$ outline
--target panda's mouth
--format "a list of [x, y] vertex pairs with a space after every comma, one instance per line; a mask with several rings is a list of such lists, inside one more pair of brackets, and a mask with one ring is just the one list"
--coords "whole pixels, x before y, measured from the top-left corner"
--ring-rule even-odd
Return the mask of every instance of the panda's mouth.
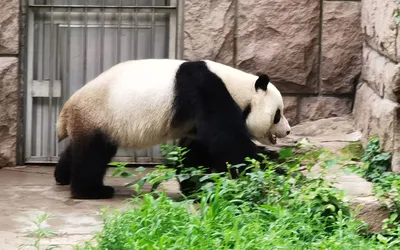
[[277, 136], [271, 133], [268, 133], [268, 139], [272, 144], [276, 144], [277, 142]]

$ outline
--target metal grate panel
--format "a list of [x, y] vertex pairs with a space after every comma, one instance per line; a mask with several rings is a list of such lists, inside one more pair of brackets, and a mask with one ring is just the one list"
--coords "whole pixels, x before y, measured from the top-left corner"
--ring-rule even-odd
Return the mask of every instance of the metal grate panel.
[[[26, 106], [25, 139], [25, 163], [53, 163], [57, 161], [59, 153], [64, 149], [66, 142], [57, 143], [56, 132], [56, 122], [63, 103], [76, 91], [89, 81], [105, 70], [120, 62], [133, 59], [158, 58], [177, 58], [177, 12], [178, 6], [176, 0], [65, 0], [30, 0], [27, 7], [28, 21], [27, 33], [28, 37], [26, 63]], [[160, 146], [144, 150], [136, 151], [118, 150], [116, 160], [139, 164], [154, 163], [160, 163], [161, 159]]]

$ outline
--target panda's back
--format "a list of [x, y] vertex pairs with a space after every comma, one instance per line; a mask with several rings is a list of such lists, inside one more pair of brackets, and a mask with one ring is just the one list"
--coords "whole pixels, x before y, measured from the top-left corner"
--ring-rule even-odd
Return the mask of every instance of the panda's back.
[[[76, 107], [77, 112], [82, 112], [79, 117], [84, 117], [84, 123], [91, 124], [89, 127], [102, 130], [123, 147], [138, 148], [144, 148], [180, 137], [182, 128], [171, 128], [171, 124], [174, 114], [175, 82], [177, 73], [184, 60], [157, 59], [145, 59], [120, 63], [101, 74], [96, 78], [88, 83], [71, 97], [69, 103]], [[209, 61], [205, 61], [208, 67], [220, 76], [224, 82], [231, 82], [231, 78], [236, 79], [248, 76], [244, 73], [233, 68]], [[238, 97], [243, 97], [246, 84], [228, 84], [228, 88], [231, 93], [238, 93]], [[190, 129], [191, 120], [184, 123], [184, 130]], [[248, 85], [246, 88], [252, 89], [252, 85]], [[233, 89], [238, 85], [240, 89]]]
[[180, 65], [185, 61], [179, 60], [151, 59], [146, 60], [128, 61], [117, 65], [104, 72], [88, 83], [74, 94], [68, 102], [68, 104], [77, 107], [73, 110], [78, 110], [83, 113], [87, 123], [94, 124], [96, 129], [100, 129], [107, 133], [111, 138], [119, 142], [122, 147], [129, 147], [142, 148], [151, 146], [163, 142], [172, 138], [170, 124], [172, 117], [172, 112], [174, 92], [174, 81], [176, 72]]

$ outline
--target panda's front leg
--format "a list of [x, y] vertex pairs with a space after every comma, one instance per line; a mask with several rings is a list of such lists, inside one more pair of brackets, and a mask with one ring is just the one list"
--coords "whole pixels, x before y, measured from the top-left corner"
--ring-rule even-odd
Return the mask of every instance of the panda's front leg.
[[77, 199], [105, 199], [112, 198], [114, 194], [114, 189], [109, 186], [104, 186], [103, 181], [108, 165], [111, 159], [117, 153], [117, 145], [113, 144], [103, 133], [97, 132], [92, 134], [83, 136], [71, 142], [72, 161], [71, 168], [71, 190], [72, 198]]
[[[200, 141], [195, 139], [187, 138], [183, 138], [178, 141], [178, 146], [183, 147], [189, 150], [185, 155], [183, 161], [182, 160], [183, 167], [177, 169], [177, 175], [181, 174], [184, 169], [193, 168], [198, 169], [201, 165], [206, 170], [206, 174], [211, 173], [210, 169], [211, 165], [211, 155], [210, 155], [207, 147]], [[200, 177], [196, 176], [198, 177], [193, 177], [179, 182], [181, 192], [186, 196], [190, 195], [197, 191], [201, 186], [200, 180], [199, 182]]]

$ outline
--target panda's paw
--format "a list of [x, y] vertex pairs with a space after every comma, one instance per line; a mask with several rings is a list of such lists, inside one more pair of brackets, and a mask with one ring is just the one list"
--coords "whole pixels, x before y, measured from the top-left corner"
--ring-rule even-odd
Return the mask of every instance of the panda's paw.
[[99, 194], [101, 198], [106, 199], [112, 198], [114, 196], [115, 192], [114, 188], [110, 186], [103, 186], [100, 193]]
[[70, 183], [70, 178], [68, 177], [63, 178], [58, 176], [55, 176], [56, 184], [59, 185], [69, 185]]
[[57, 185], [69, 185], [71, 180], [70, 173], [70, 172], [66, 170], [68, 169], [56, 168], [54, 172], [54, 177]]
[[94, 188], [85, 190], [71, 190], [72, 198], [75, 199], [109, 199], [113, 197], [115, 192], [114, 188], [110, 186], [102, 186]]

